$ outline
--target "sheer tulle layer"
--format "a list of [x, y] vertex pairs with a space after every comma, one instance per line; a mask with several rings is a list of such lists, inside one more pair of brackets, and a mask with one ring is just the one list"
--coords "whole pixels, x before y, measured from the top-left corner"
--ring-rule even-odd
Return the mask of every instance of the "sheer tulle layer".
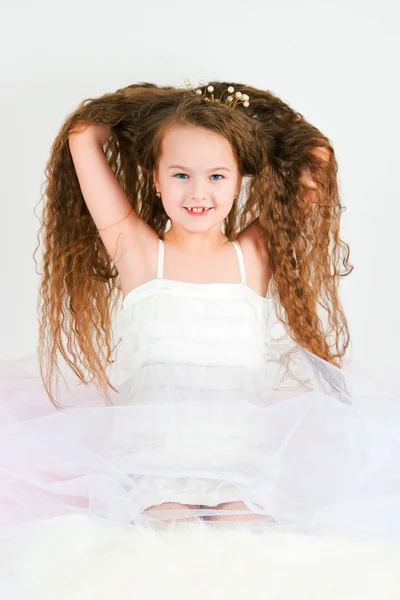
[[[349, 533], [387, 538], [400, 544], [400, 402], [388, 395], [353, 393], [363, 389], [364, 379], [345, 379], [344, 373], [292, 344], [290, 351], [292, 366], [281, 376], [287, 350], [271, 349], [270, 356], [276, 355], [268, 378], [244, 372], [235, 379], [236, 396], [229, 388], [232, 378], [216, 393], [213, 385], [192, 387], [170, 385], [146, 390], [141, 404], [140, 386], [127, 382], [123, 395], [112, 395], [114, 406], [107, 406], [94, 387], [71, 386], [59, 390], [59, 400], [70, 408], [62, 412], [56, 411], [47, 398], [37, 373], [23, 370], [22, 363], [2, 363], [0, 435], [0, 533], [4, 542], [25, 528], [52, 517], [79, 513], [126, 525], [156, 527], [188, 517], [197, 519], [258, 516], [250, 525], [255, 528], [272, 528], [279, 531]], [[187, 513], [168, 507], [152, 513], [145, 509], [170, 502], [187, 505]], [[207, 382], [217, 377], [220, 383], [227, 372], [222, 365], [221, 370], [209, 370]], [[226, 503], [240, 502], [242, 507], [233, 514]]]

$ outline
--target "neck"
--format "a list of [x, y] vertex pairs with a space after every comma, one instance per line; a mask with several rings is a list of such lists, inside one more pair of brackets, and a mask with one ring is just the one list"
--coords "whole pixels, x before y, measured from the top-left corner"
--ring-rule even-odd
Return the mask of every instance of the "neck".
[[229, 240], [220, 230], [212, 229], [201, 232], [192, 232], [181, 228], [177, 228], [171, 225], [171, 227], [162, 237], [163, 241], [173, 246], [186, 254], [199, 255], [212, 254], [221, 249]]

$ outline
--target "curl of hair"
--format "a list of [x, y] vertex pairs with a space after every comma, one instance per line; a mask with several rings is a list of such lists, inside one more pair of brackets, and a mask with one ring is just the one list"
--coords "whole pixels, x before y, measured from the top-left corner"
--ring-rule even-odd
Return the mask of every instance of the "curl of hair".
[[[84, 385], [92, 381], [108, 401], [108, 387], [116, 391], [107, 377], [107, 368], [112, 362], [111, 320], [120, 289], [118, 273], [103, 244], [84, 200], [69, 149], [68, 137], [73, 128], [80, 124], [108, 124], [113, 132], [104, 149], [108, 162], [135, 211], [162, 237], [169, 219], [154, 190], [152, 174], [161, 156], [161, 143], [166, 131], [175, 125], [187, 125], [207, 128], [223, 135], [231, 144], [241, 176], [249, 178], [247, 197], [240, 211], [236, 200], [223, 225], [225, 235], [230, 240], [257, 218], [272, 274], [269, 290], [276, 304], [278, 318], [294, 341], [321, 358], [340, 367], [349, 342], [348, 325], [338, 297], [338, 279], [347, 275], [354, 269], [349, 263], [349, 247], [339, 236], [340, 217], [344, 209], [340, 202], [337, 183], [337, 164], [333, 148], [327, 137], [271, 92], [239, 83], [212, 81], [216, 98], [230, 85], [250, 96], [250, 107], [229, 107], [223, 103], [209, 102], [187, 90], [145, 83], [132, 85], [94, 99], [86, 99], [67, 119], [53, 143], [46, 169], [44, 204], [38, 241], [43, 233], [43, 270], [38, 303], [39, 321], [38, 355], [42, 378], [49, 398], [59, 408], [51, 392], [51, 381], [59, 352]], [[326, 311], [326, 323], [321, 319], [320, 308]]]

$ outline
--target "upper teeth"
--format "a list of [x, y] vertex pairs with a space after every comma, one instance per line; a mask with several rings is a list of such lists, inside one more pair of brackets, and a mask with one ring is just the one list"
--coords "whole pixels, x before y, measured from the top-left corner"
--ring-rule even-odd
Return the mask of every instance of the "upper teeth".
[[208, 207], [203, 207], [205, 208], [189, 208], [189, 210], [196, 212], [201, 212], [208, 209], [206, 208]]

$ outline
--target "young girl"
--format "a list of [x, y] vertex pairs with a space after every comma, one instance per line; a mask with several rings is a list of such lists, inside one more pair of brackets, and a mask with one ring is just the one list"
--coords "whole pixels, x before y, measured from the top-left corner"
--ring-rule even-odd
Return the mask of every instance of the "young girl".
[[[277, 531], [350, 532], [400, 541], [400, 407], [390, 397], [354, 395], [341, 367], [349, 344], [348, 325], [338, 297], [338, 280], [351, 272], [348, 247], [338, 235], [342, 209], [336, 180], [337, 166], [332, 145], [324, 135], [272, 93], [236, 83], [217, 82], [192, 88], [188, 81], [183, 89], [140, 83], [83, 103], [66, 121], [54, 143], [47, 169], [46, 201], [43, 212], [44, 252], [40, 322], [39, 357], [45, 393], [19, 378], [4, 379], [2, 428], [4, 477], [0, 495], [5, 536], [13, 536], [18, 526], [76, 512], [132, 526], [161, 527], [183, 523], [234, 523]], [[79, 398], [73, 401], [65, 388], [52, 390], [52, 377], [61, 357], [86, 387], [74, 386]], [[112, 328], [113, 309], [122, 295], [124, 301], [116, 319], [117, 339]], [[273, 312], [285, 335], [274, 339], [271, 326]]]

